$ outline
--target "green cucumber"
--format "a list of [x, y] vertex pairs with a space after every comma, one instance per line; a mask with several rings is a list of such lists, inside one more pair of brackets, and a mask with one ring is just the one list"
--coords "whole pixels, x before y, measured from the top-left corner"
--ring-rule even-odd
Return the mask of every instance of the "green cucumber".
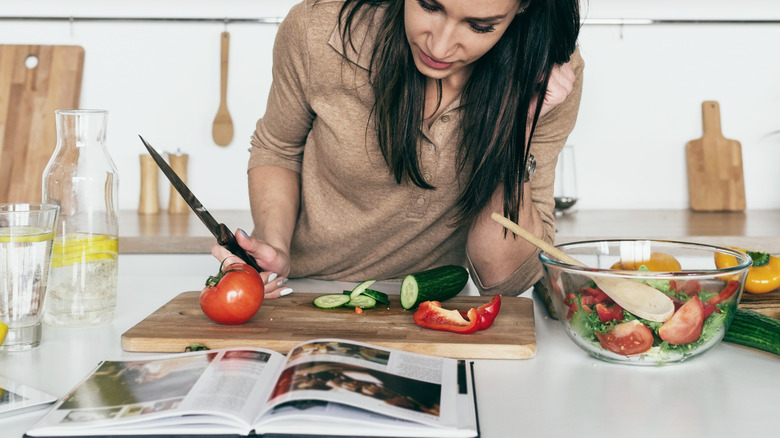
[[757, 349], [771, 353], [776, 355], [780, 355], [780, 321], [754, 311], [738, 308], [735, 313], [734, 317], [728, 330], [724, 336], [723, 341]]
[[407, 275], [402, 282], [401, 287], [400, 301], [403, 308], [408, 310], [417, 306], [422, 302], [431, 300], [438, 301], [444, 301], [457, 295], [464, 287], [468, 281], [469, 275], [467, 270], [463, 266], [449, 265], [445, 265], [424, 271]]
[[[360, 294], [374, 298], [378, 302], [389, 305], [390, 301], [389, 297], [386, 293], [379, 291], [371, 289], [366, 289]], [[345, 290], [342, 292], [346, 295], [349, 295], [353, 292], [350, 290]]]
[[375, 280], [368, 280], [358, 284], [355, 288], [354, 287], [350, 293], [350, 298], [354, 298], [360, 295], [365, 290], [374, 283], [377, 281]]
[[316, 297], [313, 301], [313, 305], [319, 308], [330, 309], [340, 307], [345, 305], [350, 301], [350, 297], [346, 295], [340, 294], [326, 294]]
[[367, 309], [374, 308], [377, 302], [375, 299], [365, 295], [360, 295], [350, 299], [346, 304], [347, 307], [353, 307], [351, 308], [359, 307], [363, 309]]

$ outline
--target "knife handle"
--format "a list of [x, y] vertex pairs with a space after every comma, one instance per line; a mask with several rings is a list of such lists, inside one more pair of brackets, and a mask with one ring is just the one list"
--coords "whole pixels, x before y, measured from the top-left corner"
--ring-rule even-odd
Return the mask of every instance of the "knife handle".
[[262, 271], [254, 258], [248, 255], [244, 249], [238, 244], [234, 234], [223, 224], [220, 224], [219, 231], [220, 236], [218, 240], [219, 244], [229, 250], [231, 253], [240, 258], [246, 263], [255, 269], [258, 273]]

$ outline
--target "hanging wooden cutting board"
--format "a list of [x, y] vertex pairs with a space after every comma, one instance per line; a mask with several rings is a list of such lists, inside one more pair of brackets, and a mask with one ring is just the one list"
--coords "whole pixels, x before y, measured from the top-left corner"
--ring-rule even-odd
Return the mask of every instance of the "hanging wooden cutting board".
[[686, 146], [686, 152], [690, 208], [695, 211], [745, 211], [746, 205], [741, 146], [738, 141], [725, 138], [722, 134], [719, 104], [715, 101], [706, 101], [702, 103], [703, 126], [703, 134], [702, 138], [688, 142]]
[[[522, 297], [503, 297], [499, 315], [489, 329], [466, 335], [427, 329], [417, 326], [412, 319], [413, 312], [402, 309], [397, 298], [391, 297], [391, 305], [381, 305], [357, 314], [350, 308], [320, 309], [313, 306], [312, 301], [318, 294], [297, 292], [285, 298], [264, 301], [257, 315], [247, 322], [239, 325], [220, 325], [209, 320], [199, 307], [199, 291], [182, 293], [124, 333], [121, 339], [122, 350], [137, 352], [180, 352], [194, 343], [201, 343], [212, 349], [243, 346], [263, 347], [285, 354], [295, 345], [316, 338], [341, 338], [418, 353], [457, 358], [486, 359], [527, 359], [536, 356], [536, 342], [532, 299]], [[470, 296], [459, 296], [444, 302], [447, 308], [468, 309], [488, 302], [486, 297]]]
[[41, 202], [42, 175], [56, 145], [55, 109], [78, 109], [81, 88], [84, 56], [84, 49], [78, 46], [15, 45], [0, 45], [0, 176], [0, 202]]

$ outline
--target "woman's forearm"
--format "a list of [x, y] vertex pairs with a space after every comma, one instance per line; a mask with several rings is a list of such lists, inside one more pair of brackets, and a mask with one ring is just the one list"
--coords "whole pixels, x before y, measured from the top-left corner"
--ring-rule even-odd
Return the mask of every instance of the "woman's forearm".
[[296, 223], [300, 201], [300, 176], [297, 172], [276, 166], [261, 166], [250, 169], [248, 174], [250, 206], [254, 224], [253, 237], [266, 242], [275, 247], [289, 252], [293, 232]]
[[[503, 214], [503, 187], [499, 186], [495, 191], [490, 202], [478, 217], [474, 221], [469, 231], [467, 243], [467, 252], [482, 284], [486, 287], [490, 287], [505, 280], [525, 262], [536, 254], [536, 247], [522, 239], [515, 236], [510, 232], [504, 233], [504, 228], [490, 217], [493, 212]], [[541, 238], [544, 232], [543, 223], [531, 199], [531, 191], [530, 184], [524, 184], [523, 200], [518, 222], [520, 226]]]

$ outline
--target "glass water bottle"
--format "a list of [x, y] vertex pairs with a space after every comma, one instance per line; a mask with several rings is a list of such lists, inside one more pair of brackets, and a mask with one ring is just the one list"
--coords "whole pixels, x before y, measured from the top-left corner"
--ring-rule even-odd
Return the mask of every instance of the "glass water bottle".
[[117, 170], [106, 147], [107, 110], [56, 110], [57, 147], [43, 173], [43, 202], [57, 204], [60, 208], [50, 270], [44, 320], [49, 325], [63, 327], [86, 327], [111, 322], [116, 305], [118, 265], [118, 179]]

